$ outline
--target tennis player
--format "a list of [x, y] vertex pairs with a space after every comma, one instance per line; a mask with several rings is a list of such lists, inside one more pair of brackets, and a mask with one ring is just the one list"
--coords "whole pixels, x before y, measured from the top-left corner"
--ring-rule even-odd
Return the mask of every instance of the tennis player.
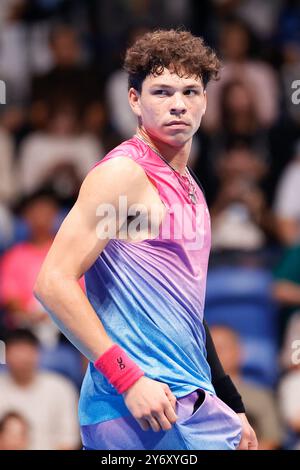
[[[83, 383], [79, 405], [79, 415], [83, 445], [87, 449], [145, 449], [149, 450], [200, 449], [257, 449], [256, 435], [248, 422], [240, 395], [220, 364], [203, 317], [207, 270], [211, 241], [210, 218], [204, 195], [188, 168], [192, 139], [199, 127], [206, 108], [206, 87], [209, 80], [217, 78], [220, 65], [215, 53], [199, 38], [184, 30], [159, 30], [142, 35], [127, 51], [124, 65], [129, 77], [129, 103], [137, 119], [137, 130], [134, 136], [109, 152], [90, 172], [83, 182], [77, 201], [64, 221], [54, 241], [36, 282], [35, 293], [64, 334], [90, 360]], [[77, 282], [85, 274], [86, 296]]]

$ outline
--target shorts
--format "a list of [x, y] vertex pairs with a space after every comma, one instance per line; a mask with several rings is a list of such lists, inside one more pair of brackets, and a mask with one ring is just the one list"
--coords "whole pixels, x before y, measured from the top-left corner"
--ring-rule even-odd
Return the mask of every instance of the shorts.
[[171, 430], [155, 432], [151, 429], [144, 431], [132, 415], [95, 424], [81, 426], [81, 433], [83, 448], [87, 450], [235, 450], [240, 442], [242, 429], [241, 422], [237, 414], [216, 396], [199, 388], [193, 392], [177, 400], [176, 407], [177, 420]]

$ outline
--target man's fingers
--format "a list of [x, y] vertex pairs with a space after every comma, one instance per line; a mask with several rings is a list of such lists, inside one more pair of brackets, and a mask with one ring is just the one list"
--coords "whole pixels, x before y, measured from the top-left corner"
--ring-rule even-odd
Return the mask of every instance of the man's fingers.
[[136, 419], [143, 431], [146, 431], [150, 429], [150, 425], [146, 419]]
[[176, 404], [177, 400], [176, 398], [169, 388], [168, 386], [166, 389], [165, 387], [165, 391], [166, 395], [168, 398], [171, 404], [174, 409], [175, 412], [176, 410]]
[[240, 443], [237, 450], [248, 450], [248, 440], [246, 439], [242, 439], [240, 442]]
[[257, 450], [258, 448], [258, 442], [256, 438], [257, 437], [253, 437], [251, 440], [250, 438], [249, 447], [248, 446], [249, 450]]
[[176, 413], [176, 402], [174, 406], [173, 406], [170, 402], [166, 404], [164, 412], [166, 417], [171, 424], [171, 425], [177, 422], [178, 417]]
[[[166, 431], [170, 430], [172, 428], [172, 424], [173, 424], [168, 418], [165, 413], [159, 413], [161, 414], [156, 414], [154, 415], [160, 426], [161, 430]], [[172, 407], [169, 405], [171, 409], [172, 411]]]
[[158, 432], [162, 429], [161, 426], [160, 422], [159, 422], [157, 417], [153, 416], [151, 416], [147, 418], [147, 419], [151, 427], [154, 432]]

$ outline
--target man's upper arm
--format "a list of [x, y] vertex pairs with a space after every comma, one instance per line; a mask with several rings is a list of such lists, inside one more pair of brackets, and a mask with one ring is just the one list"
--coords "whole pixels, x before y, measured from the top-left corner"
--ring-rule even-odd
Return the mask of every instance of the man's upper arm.
[[127, 196], [128, 207], [137, 201], [145, 189], [147, 182], [147, 178], [142, 168], [128, 157], [117, 157], [101, 164], [88, 174], [81, 187], [77, 201], [63, 222], [56, 236], [52, 246], [47, 256], [40, 274], [62, 275], [70, 278], [79, 279], [95, 261], [110, 240], [105, 231], [105, 227], [99, 228], [100, 219], [96, 212], [102, 204], [113, 209], [112, 213], [119, 217], [119, 196]]

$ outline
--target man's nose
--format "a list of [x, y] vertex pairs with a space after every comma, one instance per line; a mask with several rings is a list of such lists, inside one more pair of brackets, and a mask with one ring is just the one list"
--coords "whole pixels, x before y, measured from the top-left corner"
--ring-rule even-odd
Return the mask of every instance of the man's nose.
[[171, 114], [182, 114], [186, 112], [186, 106], [185, 102], [181, 93], [175, 93], [173, 99], [173, 100], [170, 111]]

